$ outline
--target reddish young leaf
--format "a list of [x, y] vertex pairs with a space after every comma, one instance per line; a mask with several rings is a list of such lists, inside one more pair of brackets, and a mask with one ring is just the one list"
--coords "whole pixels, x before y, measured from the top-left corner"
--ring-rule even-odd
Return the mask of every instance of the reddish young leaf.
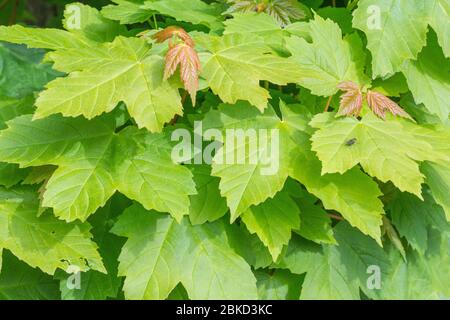
[[363, 101], [363, 97], [360, 89], [356, 83], [350, 82], [344, 82], [336, 86], [341, 90], [345, 92], [341, 97], [339, 110], [338, 115], [344, 115], [349, 116], [353, 115], [355, 116], [359, 116], [362, 108]]
[[[188, 33], [183, 29], [179, 27], [175, 26], [170, 26], [155, 34], [153, 37], [158, 43], [161, 43], [169, 39], [172, 39], [173, 37], [177, 37], [184, 42], [184, 43], [193, 48], [195, 45], [194, 41], [192, 39]], [[171, 43], [171, 47], [175, 44]]]
[[191, 97], [193, 105], [195, 105], [196, 97], [196, 93], [198, 89], [198, 82], [201, 64], [198, 55], [194, 48], [185, 43], [181, 43], [175, 46], [171, 46], [166, 56], [165, 65], [164, 78], [167, 79], [174, 74], [177, 69], [178, 65], [180, 65], [180, 75], [186, 89], [189, 93]]
[[380, 118], [385, 119], [386, 116], [386, 112], [390, 112], [395, 116], [400, 116], [405, 118], [412, 119], [410, 115], [406, 112], [396, 103], [387, 97], [380, 93], [372, 91], [368, 91], [367, 96], [367, 101], [369, 106], [374, 113]]

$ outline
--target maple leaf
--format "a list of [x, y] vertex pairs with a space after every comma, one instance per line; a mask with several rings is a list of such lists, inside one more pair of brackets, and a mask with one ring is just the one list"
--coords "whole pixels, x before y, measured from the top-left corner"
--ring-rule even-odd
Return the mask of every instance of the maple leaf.
[[198, 89], [199, 74], [201, 67], [198, 55], [194, 48], [185, 43], [181, 43], [174, 46], [171, 46], [166, 56], [165, 61], [164, 79], [168, 79], [174, 74], [179, 64], [180, 68], [180, 76], [184, 84], [185, 89], [188, 91], [191, 97], [194, 106], [196, 102], [196, 93]]
[[289, 0], [228, 0], [227, 2], [232, 6], [224, 13], [245, 12], [257, 12], [259, 13], [264, 12], [274, 17], [281, 26], [285, 26], [291, 23], [291, 19], [298, 20], [304, 18], [305, 14], [302, 9], [298, 6], [297, 1]]
[[351, 82], [344, 82], [336, 86], [341, 90], [345, 92], [341, 97], [339, 110], [338, 115], [346, 115], [350, 116], [352, 115], [359, 116], [362, 108], [363, 101], [363, 97], [360, 89], [355, 83]]
[[412, 119], [410, 115], [406, 112], [396, 103], [387, 97], [380, 93], [368, 90], [366, 97], [368, 104], [372, 111], [380, 118], [385, 119], [386, 117], [386, 112], [390, 112], [395, 116], [400, 116], [405, 118]]

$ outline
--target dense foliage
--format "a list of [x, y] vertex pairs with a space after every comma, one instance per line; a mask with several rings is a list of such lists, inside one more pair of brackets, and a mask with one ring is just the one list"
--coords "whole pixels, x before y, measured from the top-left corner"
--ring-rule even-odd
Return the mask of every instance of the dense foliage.
[[[56, 11], [53, 16], [33, 16], [33, 5], [18, 7], [16, 1], [3, 1], [0, 17], [0, 66], [0, 299], [450, 299], [450, 125], [449, 0], [208, 0], [115, 0], [78, 3], [51, 0], [43, 8]], [[275, 130], [279, 135], [257, 150], [258, 155], [276, 147], [280, 154], [276, 174], [264, 174], [262, 158], [255, 162], [233, 163], [217, 161], [224, 149], [236, 153], [252, 150], [252, 137], [230, 146], [227, 139], [204, 139], [199, 148], [192, 139], [192, 155], [179, 160], [173, 158], [174, 133], [182, 131], [197, 136], [197, 124], [224, 133], [232, 129]], [[217, 147], [212, 163], [202, 162], [202, 156], [213, 144]], [[61, 24], [58, 28], [58, 10], [65, 3]], [[25, 23], [51, 27], [34, 27]]]

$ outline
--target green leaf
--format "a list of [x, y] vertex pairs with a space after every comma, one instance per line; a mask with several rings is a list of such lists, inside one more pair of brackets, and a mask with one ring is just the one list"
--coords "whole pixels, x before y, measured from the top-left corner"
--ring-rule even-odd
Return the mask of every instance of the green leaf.
[[230, 103], [235, 103], [239, 100], [246, 100], [262, 111], [267, 107], [267, 103], [270, 96], [268, 91], [259, 86], [260, 80], [266, 80], [279, 85], [284, 85], [295, 82], [300, 75], [297, 65], [287, 59], [276, 56], [269, 47], [265, 44], [264, 39], [254, 35], [248, 34], [239, 34], [235, 33], [226, 35], [222, 37], [210, 36], [200, 36], [195, 39], [198, 44], [210, 52], [201, 54], [202, 66], [202, 71], [201, 76], [205, 78], [212, 91], [220, 97], [223, 102]]
[[31, 96], [27, 96], [19, 99], [11, 98], [0, 96], [0, 130], [7, 128], [6, 123], [11, 120], [21, 115], [28, 114], [32, 114], [33, 112], [32, 103], [33, 105], [34, 100]]
[[302, 277], [297, 275], [293, 274], [286, 270], [274, 270], [273, 273], [270, 270], [269, 272], [257, 271], [255, 275], [257, 279], [258, 293], [258, 298], [262, 300], [298, 300], [300, 295]]
[[202, 224], [206, 222], [212, 222], [224, 216], [228, 210], [225, 197], [224, 199], [220, 194], [219, 185], [220, 180], [216, 177], [211, 176], [211, 167], [204, 165], [193, 165], [191, 169], [193, 173], [197, 191], [197, 195], [190, 195], [190, 203], [189, 216], [190, 220], [193, 225]]
[[114, 147], [114, 137], [111, 133], [111, 135], [88, 141], [83, 141], [79, 150], [68, 158], [63, 159], [59, 162], [59, 166], [54, 172], [46, 185], [42, 206], [53, 208], [56, 216], [69, 222], [79, 219], [85, 221], [87, 217], [101, 207], [105, 205], [107, 200], [113, 195], [116, 190], [111, 161]]
[[450, 190], [450, 163], [435, 164], [430, 162], [426, 162], [421, 166], [422, 170], [426, 177], [426, 182], [430, 188], [432, 192], [434, 198], [437, 203], [442, 206], [445, 212], [447, 220], [450, 221], [450, 200], [448, 196], [448, 190]]
[[20, 169], [18, 165], [5, 163], [0, 162], [0, 185], [6, 186], [7, 188], [11, 187], [15, 185], [21, 181], [29, 174], [29, 170], [24, 169]]
[[321, 163], [311, 151], [305, 149], [303, 150], [298, 150], [298, 156], [293, 159], [290, 176], [297, 180], [304, 185], [308, 191], [320, 199], [327, 210], [336, 210], [353, 226], [375, 239], [380, 243], [381, 232], [380, 227], [382, 223], [382, 215], [384, 214], [383, 205], [379, 198], [382, 194], [376, 183], [360, 170], [355, 168], [343, 174], [321, 174]]
[[[17, 98], [17, 103], [24, 107], [24, 103], [32, 101], [32, 97], [24, 98], [24, 97], [31, 94], [35, 91], [42, 90], [45, 84], [60, 74], [52, 69], [49, 64], [40, 64], [44, 54], [43, 50], [31, 49], [22, 46], [5, 43], [0, 43], [0, 94], [1, 100], [0, 105], [3, 114], [5, 107], [9, 109], [14, 102], [6, 97]], [[18, 98], [23, 98], [20, 102]]]
[[446, 0], [436, 0], [432, 1], [426, 1], [429, 6], [429, 24], [434, 30], [437, 34], [439, 43], [446, 57], [450, 57], [450, 42], [449, 38], [450, 30], [450, 23], [449, 19], [450, 11], [450, 3]]
[[450, 71], [450, 59], [444, 57], [442, 50], [438, 45], [434, 34], [430, 34], [428, 44], [419, 55], [416, 61], [407, 61], [401, 69], [407, 80], [409, 88], [412, 93], [417, 104], [423, 103], [428, 110], [433, 114], [438, 115], [443, 123], [448, 122], [450, 111], [450, 107], [448, 103], [448, 93], [450, 90], [450, 82], [447, 75]]
[[224, 21], [225, 27], [224, 34], [230, 34], [237, 33], [253, 35], [264, 38], [267, 44], [282, 46], [283, 38], [286, 33], [272, 16], [265, 13], [248, 12], [250, 13], [234, 13], [232, 19], [228, 19]]
[[204, 25], [214, 30], [221, 27], [221, 9], [220, 5], [214, 3], [212, 4], [207, 4], [200, 0], [190, 0], [187, 2], [183, 0], [154, 0], [150, 1], [146, 1], [142, 8], [156, 11], [161, 14], [174, 17], [176, 20], [181, 21]]
[[56, 79], [47, 85], [47, 89], [40, 94], [36, 102], [37, 110], [35, 114], [36, 119], [43, 118], [55, 113], [73, 117], [82, 115], [90, 119], [103, 113], [112, 111], [120, 101], [125, 102], [130, 114], [136, 121], [140, 128], [144, 127], [153, 132], [160, 132], [164, 124], [170, 121], [176, 114], [181, 115], [182, 111], [179, 94], [176, 87], [163, 79], [164, 62], [162, 57], [148, 54], [149, 48], [144, 39], [138, 39], [118, 37], [115, 41], [99, 50], [88, 49], [90, 52], [86, 58], [80, 50], [79, 52], [83, 59], [74, 65], [73, 57], [66, 70], [64, 62], [74, 51], [63, 52], [62, 58], [57, 54], [53, 56], [57, 62], [57, 66], [60, 70], [69, 71], [81, 71], [71, 73], [68, 77]]
[[269, 199], [261, 204], [251, 207], [243, 213], [242, 220], [251, 233], [256, 233], [261, 240], [268, 248], [272, 256], [274, 261], [276, 261], [281, 252], [284, 245], [287, 245], [291, 237], [292, 230], [300, 228], [300, 223], [299, 210], [295, 202], [290, 198], [288, 194], [284, 192], [279, 192], [273, 199]]
[[428, 225], [428, 216], [438, 213], [428, 201], [424, 202], [417, 198], [409, 194], [401, 193], [395, 200], [389, 204], [389, 208], [392, 218], [392, 222], [396, 227], [400, 235], [406, 238], [410, 245], [421, 254], [424, 254], [427, 249], [428, 237], [428, 233], [427, 229]]
[[276, 267], [286, 269], [295, 274], [303, 274], [315, 268], [319, 264], [322, 259], [322, 250], [320, 246], [313, 243], [305, 240], [298, 236], [294, 235], [290, 241], [288, 246], [282, 254], [279, 260], [276, 264]]
[[374, 288], [368, 286], [370, 278], [370, 268], [374, 266], [378, 267], [380, 272], [380, 280], [383, 281], [383, 277], [389, 272], [390, 264], [388, 257], [381, 247], [372, 239], [363, 235], [363, 234], [345, 222], [340, 222], [334, 229], [335, 234], [338, 246], [334, 247], [338, 252], [345, 270], [345, 278], [349, 284], [355, 281], [363, 292], [370, 296]]
[[[258, 110], [247, 103], [240, 103], [234, 106], [222, 105], [219, 111], [211, 111], [205, 120], [207, 124], [216, 122], [227, 136], [223, 146], [214, 157], [212, 167], [212, 175], [220, 178], [220, 188], [222, 196], [226, 197], [228, 206], [230, 209], [232, 221], [252, 205], [257, 205], [272, 197], [282, 189], [287, 178], [291, 145], [288, 133], [283, 123], [270, 107], [261, 115]], [[264, 132], [266, 138], [265, 140], [260, 132]], [[235, 129], [234, 134], [231, 130]]]
[[368, 42], [367, 46], [372, 54], [372, 60], [373, 78], [391, 75], [401, 70], [402, 64], [407, 60], [416, 59], [418, 54], [426, 42], [427, 24], [427, 3], [432, 1], [412, 0], [365, 0], [359, 2], [358, 7], [354, 12], [353, 26], [365, 32]]
[[[147, 210], [154, 209], [161, 212], [169, 212], [177, 221], [181, 221], [184, 215], [189, 214], [190, 201], [188, 196], [196, 194], [195, 184], [192, 178], [192, 174], [189, 169], [181, 165], [174, 163], [171, 157], [172, 146], [167, 137], [163, 134], [146, 134], [142, 142], [144, 146], [142, 150], [137, 150], [134, 154], [130, 154], [124, 159], [118, 162], [117, 170], [115, 175], [118, 190], [129, 198], [140, 202]], [[143, 132], [136, 132], [132, 129], [122, 135], [125, 136], [120, 145], [119, 150], [124, 149], [128, 146], [133, 144], [132, 139], [130, 142], [130, 136], [138, 141], [141, 140], [138, 136]]]
[[110, 123], [97, 119], [90, 122], [82, 118], [72, 119], [68, 119], [56, 116], [36, 121], [32, 121], [31, 116], [27, 115], [16, 118], [8, 123], [8, 129], [1, 131], [0, 136], [0, 160], [19, 164], [23, 167], [34, 166], [39, 166], [49, 164], [59, 164], [63, 155], [69, 153], [77, 144], [81, 143], [94, 144], [97, 139], [102, 140], [112, 135], [113, 129]]
[[47, 212], [38, 218], [39, 203], [34, 189], [24, 188], [17, 188], [10, 191], [0, 188], [0, 246], [9, 250], [20, 259], [33, 267], [38, 267], [43, 271], [49, 274], [53, 274], [57, 268], [65, 270], [70, 266], [78, 268], [82, 271], [95, 270], [102, 272], [106, 272], [97, 249], [97, 245], [91, 240], [90, 226], [85, 223], [67, 223], [59, 220]]
[[144, 22], [151, 18], [154, 13], [153, 11], [143, 8], [143, 2], [145, 1], [112, 0], [116, 5], [111, 4], [102, 8], [101, 12], [103, 16], [109, 19], [114, 20], [118, 20], [122, 24], [132, 24], [137, 23]]
[[296, 230], [298, 234], [307, 239], [313, 241], [317, 243], [334, 244], [336, 243], [331, 225], [331, 220], [328, 215], [327, 212], [318, 206], [308, 202], [304, 201], [300, 201], [299, 205], [300, 209], [300, 214], [301, 224], [300, 229]]
[[[322, 173], [343, 173], [359, 163], [366, 172], [384, 182], [391, 181], [401, 190], [411, 192], [421, 198], [421, 185], [425, 180], [419, 169], [419, 162], [427, 160], [435, 161], [440, 159], [442, 155], [434, 150], [430, 142], [429, 136], [433, 134], [433, 130], [404, 121], [392, 120], [384, 121], [369, 113], [361, 120], [354, 118], [342, 118], [335, 120], [332, 114], [322, 114], [316, 116], [311, 123], [312, 126], [319, 129], [312, 137], [312, 149], [316, 152], [323, 165]], [[347, 143], [351, 140], [356, 142], [351, 145]]]
[[337, 85], [345, 81], [351, 81], [363, 85], [368, 81], [363, 73], [364, 64], [353, 59], [352, 52], [352, 45], [349, 37], [343, 40], [341, 30], [337, 24], [330, 20], [325, 20], [316, 14], [316, 18], [309, 23], [310, 29], [311, 43], [300, 37], [292, 36], [286, 40], [288, 49], [292, 54], [291, 60], [297, 64], [297, 69], [300, 74], [295, 82], [308, 89], [315, 95], [324, 96], [331, 96], [337, 92]]
[[39, 28], [29, 28], [18, 25], [11, 26], [0, 26], [0, 40], [20, 44], [24, 44], [31, 48], [40, 48], [53, 50], [76, 49], [88, 48], [94, 44], [94, 42], [64, 30], [45, 28], [47, 29]]
[[359, 295], [358, 285], [356, 281], [352, 281], [345, 276], [345, 268], [343, 264], [342, 258], [339, 253], [337, 247], [333, 246], [326, 246], [324, 250], [323, 254], [317, 264], [307, 272], [303, 284], [300, 299], [303, 300], [356, 300], [360, 298]]
[[439, 239], [432, 239], [439, 248], [437, 251], [428, 251], [424, 257], [414, 253], [410, 253], [406, 262], [397, 251], [391, 247], [387, 248], [392, 266], [389, 273], [384, 278], [382, 288], [377, 294], [377, 298], [388, 300], [392, 299], [415, 300], [419, 299], [430, 300], [446, 299], [450, 295], [447, 284], [450, 279], [450, 273], [448, 269], [441, 267], [449, 264], [449, 258], [448, 245], [446, 240], [441, 242]]
[[[0, 274], [0, 300], [55, 300], [59, 298], [58, 284], [51, 276], [47, 275], [36, 269], [30, 267], [16, 258], [10, 252], [6, 251], [4, 252], [3, 267]], [[1, 257], [1, 250], [0, 252], [0, 259]]]
[[126, 33], [127, 28], [114, 21], [109, 20], [103, 17], [98, 10], [90, 6], [77, 2], [66, 5], [64, 12], [64, 18], [62, 22], [65, 29], [76, 34], [78, 33], [91, 40], [99, 42], [108, 42], [113, 40], [117, 35]]
[[67, 300], [104, 300], [108, 298], [115, 298], [118, 294], [122, 281], [117, 275], [118, 271], [118, 258], [124, 242], [123, 240], [109, 232], [116, 218], [129, 204], [127, 200], [115, 197], [103, 208], [98, 211], [89, 221], [93, 226], [92, 232], [94, 237], [94, 241], [99, 245], [99, 250], [103, 258], [107, 274], [92, 270], [79, 274], [80, 279], [79, 288], [73, 288], [67, 285], [70, 283], [70, 274], [65, 274], [61, 276], [60, 287], [62, 299]]
[[226, 233], [225, 224], [220, 221], [212, 224], [207, 223], [199, 226], [193, 226], [185, 219], [179, 224], [169, 216], [147, 211], [138, 206], [133, 206], [122, 215], [111, 232], [128, 238], [120, 256], [119, 275], [126, 276], [124, 287], [126, 299], [165, 299], [176, 286], [181, 281], [191, 299], [256, 299], [256, 281], [249, 267], [244, 260], [229, 247]]

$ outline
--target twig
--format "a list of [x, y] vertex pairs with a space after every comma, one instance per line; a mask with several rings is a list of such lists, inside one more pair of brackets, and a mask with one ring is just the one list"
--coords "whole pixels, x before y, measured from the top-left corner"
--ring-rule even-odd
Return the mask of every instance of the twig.
[[17, 9], [19, 2], [19, 0], [16, 0], [14, 3], [12, 13], [9, 20], [9, 25], [12, 25], [16, 23], [17, 13]]
[[329, 217], [336, 220], [340, 221], [344, 221], [345, 219], [342, 217], [338, 215], [334, 214], [329, 214]]
[[324, 110], [324, 112], [328, 112], [333, 96], [330, 96], [327, 102], [326, 106]]

